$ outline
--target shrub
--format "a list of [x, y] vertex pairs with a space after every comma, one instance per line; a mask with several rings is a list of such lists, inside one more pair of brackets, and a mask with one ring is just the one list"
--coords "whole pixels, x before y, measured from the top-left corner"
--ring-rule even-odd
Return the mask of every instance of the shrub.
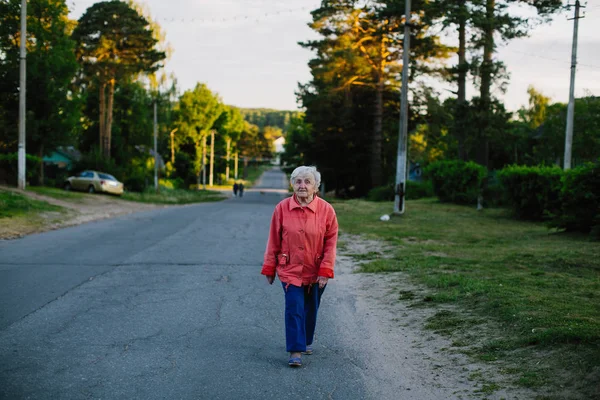
[[560, 194], [561, 207], [560, 214], [555, 216], [550, 225], [570, 231], [591, 232], [598, 238], [600, 235], [600, 159], [594, 163], [589, 163], [580, 167], [566, 171], [563, 178], [562, 187]]
[[561, 179], [563, 175], [563, 171], [558, 167], [554, 166], [515, 166], [517, 165], [504, 168], [498, 173], [498, 177], [504, 188], [508, 203], [517, 218], [533, 220], [541, 220], [546, 218], [550, 215], [557, 214], [560, 210], [560, 201]]
[[432, 182], [434, 194], [443, 202], [451, 202], [459, 204], [472, 204], [476, 203], [481, 189], [481, 185], [487, 173], [486, 168], [473, 162], [466, 162], [458, 160], [449, 160], [447, 161], [437, 161], [430, 164], [425, 170], [425, 174]]
[[384, 185], [386, 186], [381, 186], [373, 188], [368, 192], [367, 197], [368, 201], [380, 202], [393, 201], [395, 196], [394, 189], [392, 185]]
[[428, 181], [407, 181], [406, 186], [406, 192], [405, 197], [407, 200], [411, 200], [434, 196], [433, 186], [431, 181], [427, 180]]
[[[17, 185], [18, 181], [18, 153], [5, 153], [0, 155], [0, 181], [4, 181], [8, 184], [13, 185]], [[26, 181], [30, 183], [37, 183], [37, 179], [39, 174], [40, 166], [42, 159], [32, 155], [26, 154]]]
[[[431, 181], [425, 181], [421, 182], [415, 181], [407, 181], [405, 199], [410, 200], [418, 199], [426, 197], [434, 197]], [[367, 200], [377, 202], [394, 201], [395, 195], [393, 185], [378, 186], [370, 190], [367, 195]]]

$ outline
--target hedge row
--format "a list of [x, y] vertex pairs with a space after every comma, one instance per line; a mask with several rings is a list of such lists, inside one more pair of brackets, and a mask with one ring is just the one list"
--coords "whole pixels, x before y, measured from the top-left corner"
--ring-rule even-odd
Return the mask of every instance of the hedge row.
[[436, 161], [426, 168], [425, 173], [433, 184], [433, 190], [440, 201], [464, 204], [475, 204], [479, 195], [483, 193], [483, 198], [492, 194], [499, 198], [486, 200], [489, 204], [506, 204], [512, 209], [515, 216], [520, 219], [546, 221], [553, 227], [570, 231], [591, 232], [600, 236], [600, 158], [597, 162], [584, 165], [564, 172], [560, 167], [537, 166], [509, 166], [498, 172], [497, 177], [499, 183], [493, 191], [489, 190], [489, 184], [485, 168], [471, 162], [455, 161]]
[[[0, 182], [4, 182], [13, 186], [17, 184], [18, 176], [18, 153], [0, 153]], [[41, 158], [27, 154], [26, 157], [26, 181], [33, 183], [36, 183], [37, 178], [42, 160]]]
[[465, 162], [457, 160], [448, 160], [446, 161], [438, 161], [431, 164], [424, 170], [425, 174], [432, 182], [435, 195], [443, 202], [450, 202], [460, 204], [472, 204], [476, 203], [481, 191], [482, 184], [487, 174], [486, 168], [473, 162]]

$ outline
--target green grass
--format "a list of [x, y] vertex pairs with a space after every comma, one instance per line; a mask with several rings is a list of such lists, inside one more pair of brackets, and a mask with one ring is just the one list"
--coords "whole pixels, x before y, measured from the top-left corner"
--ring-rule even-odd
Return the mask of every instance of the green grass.
[[34, 200], [20, 194], [0, 190], [0, 218], [10, 218], [27, 215], [32, 213], [51, 212], [58, 212], [63, 210], [61, 207], [55, 206], [42, 201]]
[[[542, 224], [517, 221], [510, 218], [508, 211], [501, 209], [489, 209], [478, 212], [475, 208], [440, 203], [433, 199], [407, 201], [406, 213], [387, 222], [380, 221], [379, 217], [392, 211], [393, 203], [374, 203], [357, 200], [334, 203], [342, 230], [352, 234], [363, 234], [370, 238], [382, 238], [398, 248], [394, 257], [387, 259], [375, 259], [365, 264], [361, 271], [376, 272], [403, 271], [428, 288], [429, 294], [413, 300], [417, 304], [432, 306], [448, 303], [456, 305], [465, 316], [438, 312], [427, 323], [427, 327], [448, 335], [459, 344], [469, 342], [460, 337], [476, 331], [482, 332], [469, 349], [470, 354], [479, 359], [517, 364], [515, 380], [525, 386], [535, 386], [536, 382], [550, 382], [557, 385], [575, 384], [589, 373], [596, 381], [589, 382], [588, 391], [600, 384], [598, 374], [590, 374], [600, 363], [600, 242], [591, 242], [588, 236], [551, 232]], [[537, 352], [548, 352], [548, 357], [539, 366], [530, 361]], [[574, 373], [562, 379], [548, 379], [552, 374], [566, 369]], [[495, 328], [486, 330], [482, 324], [482, 319]]]
[[34, 192], [38, 194], [48, 196], [54, 198], [63, 200], [76, 201], [80, 201], [85, 198], [86, 194], [78, 192], [66, 191], [62, 189], [50, 187], [42, 186], [29, 186], [26, 190]]
[[205, 190], [200, 190], [196, 191], [190, 190], [172, 190], [162, 189], [159, 193], [155, 193], [154, 190], [148, 190], [142, 193], [130, 192], [125, 193], [121, 196], [124, 200], [147, 203], [162, 204], [173, 204], [171, 205], [219, 201], [225, 198], [221, 193], [215, 191]]

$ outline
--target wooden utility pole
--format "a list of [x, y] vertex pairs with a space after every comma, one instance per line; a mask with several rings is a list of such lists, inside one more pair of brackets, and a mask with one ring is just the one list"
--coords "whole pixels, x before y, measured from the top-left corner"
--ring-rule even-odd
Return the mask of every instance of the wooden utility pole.
[[203, 134], [202, 143], [202, 182], [203, 188], [205, 191], [206, 187], [206, 152], [207, 154], [206, 148], [206, 144], [207, 136]]
[[567, 170], [571, 168], [572, 147], [574, 114], [574, 98], [575, 78], [577, 59], [578, 24], [578, 20], [582, 18], [579, 13], [581, 6], [579, 0], [576, 0], [575, 5], [574, 23], [574, 27], [572, 45], [571, 68], [570, 79], [569, 102], [568, 105], [566, 127], [565, 142], [564, 165], [564, 170]]
[[211, 139], [210, 158], [210, 162], [209, 183], [209, 187], [213, 187], [213, 182], [214, 162], [214, 149], [215, 131], [211, 129]]
[[25, 128], [26, 120], [26, 41], [27, 32], [26, 29], [27, 7], [27, 0], [22, 0], [21, 5], [20, 62], [20, 74], [19, 97], [19, 116], [18, 133], [19, 137], [18, 144], [18, 188], [24, 190], [26, 187], [26, 132]]
[[395, 186], [394, 214], [403, 214], [405, 210], [405, 205], [404, 203], [407, 173], [407, 148], [408, 140], [407, 136], [408, 116], [408, 86], [409, 64], [410, 42], [410, 32], [411, 0], [406, 0], [405, 5], [405, 19], [403, 45], [402, 85], [401, 91], [400, 127], [399, 132], [397, 152], [397, 162]]
[[226, 145], [226, 180], [229, 180], [230, 172], [230, 162], [231, 142], [231, 138], [227, 138]]
[[238, 152], [235, 153], [234, 168], [234, 179], [238, 180]]
[[174, 166], [175, 161], [175, 157], [174, 142], [174, 135], [178, 128], [174, 128], [170, 133], [171, 145], [171, 162]]
[[157, 140], [158, 129], [157, 124], [157, 100], [155, 100], [154, 103], [153, 134], [154, 138], [154, 182], [155, 192], [159, 192], [158, 177], [158, 163]]

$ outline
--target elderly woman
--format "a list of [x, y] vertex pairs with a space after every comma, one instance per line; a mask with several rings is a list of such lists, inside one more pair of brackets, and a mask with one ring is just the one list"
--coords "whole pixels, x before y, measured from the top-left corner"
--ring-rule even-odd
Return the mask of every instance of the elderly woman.
[[270, 231], [261, 274], [266, 276], [268, 283], [272, 284], [276, 274], [281, 282], [285, 293], [285, 316], [286, 346], [290, 356], [288, 364], [294, 368], [302, 365], [301, 354], [312, 354], [312, 346], [320, 300], [329, 279], [334, 277], [334, 269], [338, 231], [338, 225], [335, 211], [331, 205], [317, 196], [321, 177], [315, 167], [302, 166], [293, 170], [290, 181], [294, 194], [280, 202], [275, 208], [270, 225]]

